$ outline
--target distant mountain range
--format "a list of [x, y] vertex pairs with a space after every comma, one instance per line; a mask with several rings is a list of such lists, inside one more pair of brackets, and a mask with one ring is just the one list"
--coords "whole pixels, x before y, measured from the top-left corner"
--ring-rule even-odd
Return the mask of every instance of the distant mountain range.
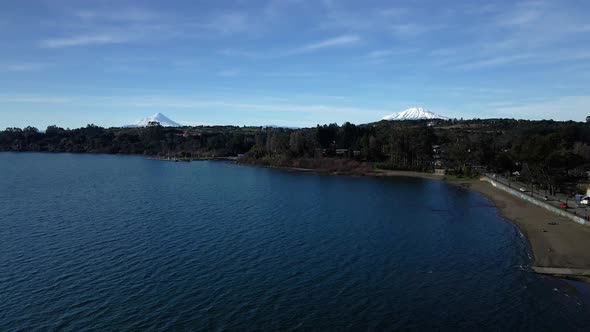
[[130, 128], [135, 128], [144, 127], [148, 126], [150, 122], [158, 122], [161, 126], [166, 127], [180, 127], [184, 126], [170, 119], [163, 114], [161, 113], [157, 113], [149, 117], [143, 119], [133, 124], [125, 126], [123, 127]]
[[422, 108], [410, 108], [400, 112], [396, 113], [383, 117], [382, 120], [396, 121], [407, 120], [419, 120], [438, 119], [442, 119], [446, 120], [449, 117], [442, 116], [434, 113]]
[[[394, 121], [413, 120], [448, 119], [448, 117], [442, 116], [434, 113], [422, 108], [415, 108], [417, 107], [407, 109], [401, 112], [396, 113], [383, 117], [382, 120]], [[165, 127], [183, 127], [183, 125], [176, 122], [161, 113], [156, 113], [137, 122], [123, 127], [128, 128], [136, 128], [147, 127], [152, 122], [156, 122]], [[263, 127], [296, 129], [296, 127], [280, 126], [272, 125], [268, 125]]]

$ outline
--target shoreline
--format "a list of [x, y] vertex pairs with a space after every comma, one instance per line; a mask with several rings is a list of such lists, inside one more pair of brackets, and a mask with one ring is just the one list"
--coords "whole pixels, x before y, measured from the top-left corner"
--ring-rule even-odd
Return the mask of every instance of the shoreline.
[[265, 168], [291, 172], [311, 173], [335, 176], [346, 176], [369, 177], [395, 177], [402, 176], [419, 178], [441, 180], [445, 180], [445, 175], [437, 175], [433, 173], [429, 173], [414, 171], [392, 170], [376, 169], [369, 171], [333, 171], [325, 169], [300, 168], [296, 167], [289, 167], [265, 165], [261, 165], [249, 163], [243, 163], [236, 161], [236, 165], [247, 166]]
[[[564, 271], [568, 270], [577, 271], [586, 270], [590, 271], [590, 227], [578, 224], [573, 221], [518, 198], [508, 193], [493, 187], [490, 183], [476, 179], [451, 178], [447, 176], [415, 171], [402, 171], [375, 169], [371, 170], [333, 171], [325, 169], [315, 169], [259, 165], [247, 163], [242, 163], [233, 158], [216, 157], [218, 158], [203, 158], [194, 160], [227, 161], [243, 166], [251, 166], [275, 169], [290, 172], [312, 173], [337, 176], [369, 177], [410, 177], [444, 181], [452, 185], [456, 185], [483, 195], [489, 199], [497, 210], [499, 216], [515, 225], [523, 235], [528, 243], [533, 261], [532, 271]], [[561, 274], [557, 272], [543, 272], [546, 274], [590, 283], [590, 276], [582, 275]], [[158, 160], [144, 155], [146, 159]]]
[[[543, 271], [572, 270], [590, 270], [590, 227], [580, 225], [569, 219], [555, 214], [533, 204], [513, 196], [508, 193], [495, 188], [487, 182], [479, 181], [461, 182], [462, 186], [485, 196], [494, 204], [500, 216], [514, 224], [521, 232], [527, 240], [532, 253], [534, 266], [530, 267], [536, 272]], [[574, 279], [590, 283], [590, 278], [582, 275], [570, 275], [549, 272], [545, 274]]]
[[[571, 270], [590, 270], [590, 227], [584, 226], [566, 218], [555, 214], [531, 203], [518, 198], [508, 193], [493, 187], [490, 183], [483, 181], [479, 178], [471, 179], [450, 178], [446, 176], [412, 171], [401, 171], [379, 170], [358, 173], [352, 172], [343, 173], [320, 170], [270, 166], [263, 167], [286, 171], [337, 175], [384, 177], [411, 177], [443, 181], [483, 195], [491, 201], [500, 217], [512, 223], [522, 233], [528, 244], [532, 257], [531, 271], [538, 273], [540, 270], [544, 274], [590, 283], [590, 276], [578, 275], [566, 275], [550, 271]], [[239, 164], [241, 165], [258, 166], [247, 164]]]

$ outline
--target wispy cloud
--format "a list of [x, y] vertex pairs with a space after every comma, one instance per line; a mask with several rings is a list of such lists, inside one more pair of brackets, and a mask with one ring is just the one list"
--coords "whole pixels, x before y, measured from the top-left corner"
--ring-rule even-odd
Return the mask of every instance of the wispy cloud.
[[527, 1], [523, 2], [518, 2], [493, 16], [491, 28], [496, 28], [498, 34], [502, 33], [503, 39], [516, 40], [520, 42], [513, 47], [542, 46], [549, 44], [562, 41], [576, 33], [582, 33], [589, 30], [586, 14], [582, 11], [576, 11], [566, 6], [558, 6], [559, 2], [543, 1]]
[[367, 57], [373, 59], [382, 58], [397, 54], [400, 51], [394, 50], [379, 50], [377, 51], [373, 51], [367, 54]]
[[[152, 95], [125, 97], [111, 96], [48, 96], [44, 95], [12, 96], [0, 95], [0, 103], [26, 104], [33, 103], [37, 104], [50, 103], [62, 103], [82, 109], [111, 107], [124, 110], [135, 110], [182, 109], [199, 111], [215, 109], [230, 110], [236, 112], [259, 112], [271, 114], [291, 113], [304, 114], [311, 114], [319, 116], [334, 115], [339, 115], [351, 117], [359, 115], [377, 119], [385, 114], [392, 113], [388, 110], [372, 108], [355, 107], [317, 103], [300, 103], [295, 100], [287, 99], [280, 101], [270, 101], [263, 98], [250, 98], [246, 100], [227, 97], [220, 99], [212, 99], [193, 97], [167, 96], [157, 96]], [[326, 96], [334, 102], [335, 96]]]
[[376, 119], [391, 111], [380, 109], [363, 108], [320, 104], [294, 104], [286, 102], [284, 103], [248, 102], [238, 102], [210, 100], [175, 98], [160, 98], [146, 97], [147, 99], [122, 100], [117, 104], [121, 107], [152, 108], [204, 109], [216, 108], [247, 112], [251, 111], [275, 113], [289, 112], [314, 114], [318, 115], [337, 114], [351, 116], [368, 116]]
[[441, 30], [445, 28], [445, 26], [440, 24], [420, 24], [412, 22], [408, 23], [393, 24], [389, 26], [394, 35], [398, 37], [403, 38], [414, 37], [421, 34], [432, 31]]
[[223, 77], [235, 77], [239, 75], [241, 71], [238, 69], [226, 69], [218, 72], [217, 75]]
[[65, 37], [63, 38], [47, 39], [40, 42], [39, 46], [46, 48], [58, 48], [78, 46], [96, 45], [111, 44], [121, 43], [127, 41], [127, 39], [120, 36], [117, 36], [105, 34], [98, 35], [85, 35]]
[[[223, 37], [242, 34], [261, 36], [272, 34], [277, 26], [289, 21], [288, 17], [294, 17], [292, 14], [293, 10], [304, 8], [310, 9], [314, 9], [314, 4], [306, 0], [268, 0], [249, 3], [248, 9], [233, 9], [228, 11], [213, 13], [204, 16], [199, 19], [193, 19], [189, 25], [206, 31], [213, 35], [220, 35]], [[261, 3], [265, 3], [260, 6], [257, 5]]]
[[22, 63], [16, 63], [0, 64], [0, 72], [24, 72], [41, 70], [51, 66], [53, 64], [47, 63], [39, 63], [26, 62]]
[[533, 8], [527, 7], [523, 8], [519, 8], [513, 11], [499, 15], [496, 19], [496, 23], [500, 26], [508, 26], [506, 27], [521, 26], [528, 25], [537, 19], [540, 15], [539, 11]]
[[430, 55], [432, 56], [439, 57], [444, 57], [456, 55], [458, 52], [459, 54], [459, 49], [455, 48], [438, 48], [440, 49], [435, 49], [430, 51]]
[[583, 121], [587, 115], [587, 107], [590, 103], [590, 96], [565, 96], [534, 103], [522, 104], [518, 106], [502, 107], [493, 108], [493, 112], [501, 116], [509, 118], [547, 119], [562, 120], [569, 120], [574, 119], [578, 121]]
[[321, 76], [322, 74], [321, 72], [301, 71], [292, 71], [290, 72], [269, 72], [263, 73], [264, 78], [265, 77], [276, 78], [282, 78], [286, 77], [291, 78], [307, 78]]
[[[578, 7], [561, 1], [525, 0], [516, 3], [504, 2], [484, 5], [463, 1], [452, 5], [428, 0], [428, 11], [423, 2], [394, 3], [378, 0], [362, 4], [353, 1], [322, 0], [266, 0], [255, 3], [242, 0], [223, 2], [214, 6], [188, 3], [156, 11], [149, 3], [103, 1], [75, 2], [67, 1], [71, 6], [52, 6], [51, 11], [23, 12], [22, 17], [0, 17], [0, 21], [9, 20], [4, 35], [7, 36], [0, 47], [11, 44], [22, 51], [12, 54], [8, 52], [0, 64], [0, 72], [33, 72], [47, 68], [42, 57], [33, 56], [35, 52], [48, 53], [48, 61], [69, 48], [95, 47], [96, 52], [80, 52], [74, 62], [59, 62], [54, 71], [64, 77], [57, 84], [69, 84], [73, 88], [61, 91], [93, 91], [88, 93], [114, 93], [118, 95], [184, 94], [187, 98], [165, 97], [143, 101], [137, 97], [118, 100], [82, 97], [71, 102], [73, 109], [131, 109], [138, 113], [144, 109], [184, 108], [188, 114], [193, 108], [204, 113], [207, 109], [232, 110], [234, 113], [258, 111], [262, 114], [287, 111], [318, 115], [345, 114], [358, 119], [358, 114], [374, 114], [376, 119], [392, 110], [379, 110], [390, 104], [379, 105], [378, 99], [398, 103], [402, 99], [463, 105], [489, 102], [492, 108], [511, 107], [515, 105], [492, 104], [493, 101], [523, 102], [522, 95], [546, 94], [551, 84], [566, 83], [572, 87], [568, 92], [563, 87], [557, 94], [582, 94], [589, 78], [587, 64], [590, 60], [590, 25], [585, 14], [590, 6], [580, 3]], [[82, 83], [68, 67], [88, 63], [88, 73], [104, 74], [105, 71], [140, 71], [146, 75], [127, 75], [128, 79], [106, 85], [100, 80], [83, 89], [75, 84]], [[427, 91], [430, 86], [504, 86], [515, 93], [491, 93], [487, 91]], [[291, 83], [305, 83], [297, 92], [313, 91], [319, 95], [341, 94], [354, 97], [354, 101], [328, 100], [325, 96], [297, 98], [289, 93], [297, 86]], [[40, 76], [38, 82], [27, 81], [29, 75], [9, 75], [23, 78], [12, 90], [30, 87], [41, 91], [48, 81]], [[205, 83], [194, 79], [194, 71], [217, 79]], [[252, 96], [290, 96], [278, 102]], [[163, 80], [146, 80], [150, 73]], [[188, 92], [203, 91], [202, 99]], [[29, 23], [42, 17], [42, 26]], [[17, 55], [31, 52], [29, 57], [19, 58]], [[403, 109], [402, 100], [393, 110]], [[257, 80], [256, 84], [248, 85], [243, 82]], [[376, 107], [349, 107], [353, 104]], [[544, 83], [542, 78], [556, 78]], [[355, 81], [343, 79], [355, 76]], [[359, 86], [373, 88], [358, 90]], [[20, 25], [30, 28], [19, 30]]]
[[236, 57], [249, 59], [253, 60], [268, 57], [268, 54], [263, 55], [258, 53], [240, 50], [232, 49], [225, 49], [218, 52], [220, 55], [228, 57]]
[[462, 63], [455, 65], [451, 66], [451, 68], [458, 69], [479, 69], [504, 65], [512, 64], [518, 62], [524, 61], [528, 59], [534, 58], [534, 55], [528, 54], [516, 54], [514, 55], [500, 56], [496, 56], [489, 58], [480, 59]]
[[[342, 30], [354, 32], [366, 32], [370, 31], [379, 34], [390, 34], [400, 40], [407, 40], [429, 32], [446, 28], [437, 15], [428, 15], [428, 18], [422, 13], [418, 13], [408, 7], [399, 5], [395, 6], [370, 7], [366, 10], [360, 10], [356, 7], [352, 6], [346, 6], [345, 1], [338, 5], [334, 4], [329, 6], [325, 6], [326, 14], [322, 19], [321, 28], [325, 30]], [[417, 16], [421, 17], [420, 21], [415, 20]]]
[[456, 57], [450, 58], [450, 61], [442, 61], [438, 64], [449, 69], [472, 70], [492, 68], [504, 66], [515, 65], [524, 66], [522, 65], [533, 66], [543, 65], [551, 63], [562, 63], [575, 62], [590, 59], [590, 50], [583, 50], [571, 49], [573, 50], [551, 51], [525, 52], [509, 51], [501, 53], [482, 54], [464, 58]]
[[326, 50], [334, 48], [350, 47], [361, 43], [362, 39], [359, 35], [341, 35], [338, 36], [313, 42], [299, 46], [294, 47], [283, 50], [265, 52], [265, 53], [226, 49], [221, 51], [220, 54], [232, 57], [243, 57], [254, 60], [267, 59], [273, 59], [293, 56], [307, 54]]
[[113, 56], [104, 57], [103, 59], [105, 62], [114, 63], [123, 63], [152, 62], [162, 60], [162, 57], [155, 56], [151, 56], [147, 55], [149, 56], [117, 56], [113, 57]]
[[214, 22], [209, 25], [210, 28], [221, 33], [225, 34], [240, 33], [248, 31], [250, 28], [251, 24], [248, 17], [245, 13], [235, 12], [231, 13], [227, 13], [217, 16], [214, 20]]
[[179, 25], [192, 31], [192, 32], [202, 36], [217, 37], [222, 36], [226, 37], [237, 34], [250, 33], [255, 30], [260, 22], [258, 22], [246, 12], [226, 12], [228, 13], [214, 14], [199, 20], [181, 23]]
[[80, 19], [94, 21], [115, 21], [136, 22], [147, 21], [157, 19], [160, 15], [150, 10], [139, 8], [119, 8], [115, 9], [110, 9], [106, 10], [102, 9], [87, 9], [74, 11], [74, 15]]
[[372, 51], [366, 54], [366, 57], [371, 63], [380, 64], [391, 58], [399, 56], [406, 56], [413, 53], [417, 52], [417, 49], [409, 48], [393, 49], [378, 50]]
[[477, 23], [452, 28], [450, 24], [449, 32], [455, 35], [455, 39], [458, 43], [453, 42], [431, 51], [429, 55], [430, 65], [453, 70], [474, 70], [495, 68], [510, 66], [521, 68], [553, 63], [563, 63], [584, 60], [590, 51], [584, 31], [590, 31], [585, 14], [554, 1], [537, 1], [533, 0], [493, 6], [483, 11], [468, 4], [465, 12], [459, 11], [449, 18], [456, 21], [464, 18], [477, 19]]
[[573, 32], [580, 33], [590, 32], [590, 24], [581, 24], [579, 25], [573, 26], [569, 29]]
[[40, 96], [30, 95], [18, 95], [14, 96], [0, 95], [0, 103], [10, 103], [41, 104], [52, 104], [59, 103], [59, 104], [71, 102], [74, 100], [69, 97], [38, 95]]
[[291, 55], [309, 53], [317, 51], [331, 48], [349, 46], [358, 44], [361, 40], [360, 36], [354, 35], [342, 35], [336, 37], [327, 39], [297, 47], [292, 49], [284, 53], [287, 55]]
[[161, 39], [177, 34], [182, 30], [180, 25], [169, 17], [158, 12], [142, 8], [133, 8], [112, 6], [108, 8], [88, 8], [68, 11], [64, 13], [68, 19], [56, 21], [56, 26], [59, 27], [58, 31], [68, 31], [68, 33], [46, 38], [38, 42], [38, 46], [45, 48], [58, 48], [105, 45], [144, 41], [148, 42]]

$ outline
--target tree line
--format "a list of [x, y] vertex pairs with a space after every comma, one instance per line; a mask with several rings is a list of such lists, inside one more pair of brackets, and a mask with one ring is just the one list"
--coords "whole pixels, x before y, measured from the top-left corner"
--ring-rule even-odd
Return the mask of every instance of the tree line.
[[563, 190], [587, 179], [590, 168], [590, 124], [573, 122], [535, 121], [503, 119], [468, 120], [402, 121], [388, 121], [359, 125], [349, 123], [320, 125], [314, 127], [297, 129], [265, 127], [213, 126], [166, 128], [156, 123], [144, 128], [104, 128], [92, 125], [76, 129], [66, 129], [50, 125], [43, 132], [34, 127], [8, 128], [0, 132], [0, 151], [19, 151], [130, 154], [192, 158], [240, 156], [241, 162], [271, 166], [295, 167], [350, 171], [356, 169], [366, 170], [375, 168], [403, 170], [430, 171], [441, 168], [458, 175], [469, 175], [476, 169], [508, 174], [517, 172], [528, 181], [536, 182], [553, 190]]

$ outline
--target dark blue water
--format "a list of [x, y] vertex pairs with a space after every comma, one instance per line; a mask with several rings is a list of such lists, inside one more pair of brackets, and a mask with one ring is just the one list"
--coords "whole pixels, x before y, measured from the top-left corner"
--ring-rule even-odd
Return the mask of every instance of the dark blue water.
[[525, 270], [531, 262], [526, 242], [514, 226], [498, 217], [496, 210], [485, 197], [438, 181], [407, 178], [354, 178], [292, 173], [216, 162], [166, 163], [137, 157], [57, 154], [0, 154], [0, 331], [216, 330], [427, 330], [585, 330], [590, 322], [589, 308], [584, 298], [560, 280], [540, 277]]

